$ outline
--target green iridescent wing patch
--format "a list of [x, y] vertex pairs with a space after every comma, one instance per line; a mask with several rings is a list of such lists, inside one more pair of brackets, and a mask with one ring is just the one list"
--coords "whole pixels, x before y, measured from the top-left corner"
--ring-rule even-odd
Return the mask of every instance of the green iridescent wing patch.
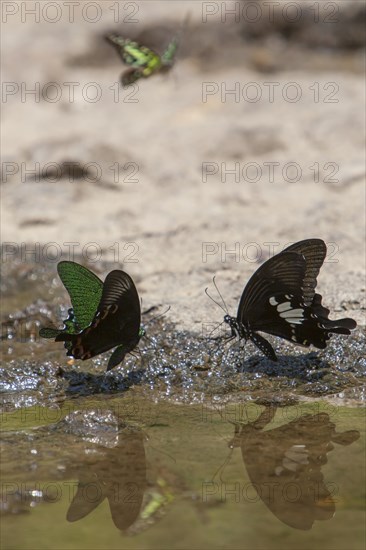
[[123, 62], [132, 67], [137, 68], [154, 70], [155, 68], [159, 68], [160, 64], [160, 56], [150, 49], [140, 45], [137, 42], [127, 38], [126, 39], [118, 35], [109, 35], [108, 40], [117, 47], [117, 50]]
[[56, 337], [61, 331], [60, 329], [57, 329], [50, 327], [46, 328], [41, 328], [39, 332], [39, 333], [41, 337], [51, 339]]
[[168, 70], [173, 66], [174, 61], [178, 46], [178, 39], [174, 38], [168, 46], [161, 56], [152, 50], [142, 45], [135, 41], [118, 35], [112, 34], [107, 37], [108, 42], [115, 46], [123, 62], [132, 68], [123, 73], [121, 79], [124, 87], [136, 81], [140, 78], [147, 78], [156, 73]]
[[51, 327], [42, 328], [39, 333], [42, 338], [55, 338], [60, 334], [64, 332], [72, 334], [76, 334], [88, 326], [92, 321], [100, 300], [102, 294], [103, 284], [99, 278], [86, 268], [74, 262], [68, 261], [64, 261], [59, 263], [57, 268], [59, 276], [70, 296], [71, 302], [73, 307], [68, 310], [68, 318], [63, 321], [64, 329], [58, 329]]
[[100, 301], [103, 289], [103, 283], [96, 275], [86, 268], [79, 264], [69, 261], [64, 261], [59, 263], [57, 267], [58, 273], [64, 285], [70, 296], [77, 325], [82, 330], [91, 324]]

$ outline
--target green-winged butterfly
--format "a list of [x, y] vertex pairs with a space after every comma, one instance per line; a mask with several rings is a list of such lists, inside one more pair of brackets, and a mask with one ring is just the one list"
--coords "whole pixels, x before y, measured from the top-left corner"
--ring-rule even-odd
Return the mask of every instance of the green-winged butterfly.
[[110, 370], [122, 362], [126, 354], [130, 352], [136, 347], [145, 330], [140, 326], [141, 318], [140, 302], [136, 288], [132, 279], [125, 271], [115, 270], [109, 273], [103, 283], [98, 277], [89, 270], [81, 265], [70, 261], [64, 261], [59, 263], [57, 267], [58, 273], [64, 285], [70, 296], [72, 307], [62, 329], [44, 328], [40, 329], [40, 336], [47, 338], [55, 338], [55, 341], [63, 341], [67, 350], [67, 355], [78, 359], [85, 360], [116, 347], [109, 360], [107, 370]]
[[122, 86], [127, 86], [132, 84], [141, 78], [147, 78], [159, 72], [166, 72], [170, 70], [174, 63], [175, 58], [178, 46], [178, 38], [174, 37], [168, 45], [162, 55], [157, 54], [157, 53], [133, 40], [121, 36], [116, 34], [109, 34], [107, 39], [117, 50], [123, 62], [131, 67], [121, 75]]

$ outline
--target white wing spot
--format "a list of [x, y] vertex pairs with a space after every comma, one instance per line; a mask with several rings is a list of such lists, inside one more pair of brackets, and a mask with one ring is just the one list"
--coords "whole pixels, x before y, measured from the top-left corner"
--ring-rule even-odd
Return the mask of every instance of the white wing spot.
[[304, 320], [303, 313], [303, 309], [296, 308], [298, 309], [294, 309], [280, 313], [280, 317], [284, 319], [286, 321], [292, 326], [294, 324], [301, 324]]
[[278, 305], [278, 303], [274, 297], [270, 297], [269, 302], [272, 306], [274, 306]]
[[287, 311], [282, 312], [284, 313], [280, 313], [281, 318], [282, 317], [289, 318], [293, 317], [296, 318], [303, 318], [303, 309], [299, 308], [298, 309], [294, 309]]
[[281, 304], [280, 303], [277, 307], [277, 310], [279, 313], [287, 311], [291, 309], [291, 305], [290, 302], [285, 302]]

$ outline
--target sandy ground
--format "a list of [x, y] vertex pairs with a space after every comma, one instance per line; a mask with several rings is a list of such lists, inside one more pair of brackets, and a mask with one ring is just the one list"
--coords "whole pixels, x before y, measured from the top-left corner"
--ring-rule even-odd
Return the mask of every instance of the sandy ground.
[[[365, 323], [364, 93], [365, 89], [360, 50], [322, 44], [315, 49], [295, 38], [285, 39], [278, 31], [249, 39], [244, 19], [221, 21], [219, 13], [203, 22], [201, 2], [134, 2], [120, 16], [137, 22], [114, 22], [113, 2], [100, 2], [100, 20], [92, 24], [77, 8], [72, 23], [61, 2], [61, 20], [51, 24], [41, 15], [37, 24], [31, 16], [11, 15], [3, 26], [2, 69], [7, 95], [3, 97], [3, 142], [2, 221], [3, 261], [13, 261], [15, 248], [19, 255], [39, 242], [38, 257], [43, 260], [55, 250], [61, 259], [72, 259], [69, 242], [73, 242], [75, 254], [115, 261], [135, 278], [145, 305], [170, 304], [170, 318], [186, 329], [200, 332], [203, 322], [222, 319], [222, 311], [203, 294], [214, 276], [233, 314], [245, 283], [261, 261], [290, 242], [316, 236], [329, 243], [329, 255], [320, 274], [318, 287], [333, 315], [354, 317], [361, 325]], [[102, 40], [105, 33], [112, 30], [143, 38], [146, 44], [161, 50], [181, 25], [188, 11], [191, 16], [173, 72], [143, 80], [132, 90], [123, 90], [118, 84], [123, 67], [115, 51]], [[68, 173], [52, 178], [46, 170], [70, 161], [89, 170], [89, 175], [73, 180]], [[47, 176], [39, 181], [25, 171], [35, 169]], [[74, 98], [71, 102], [70, 83], [74, 83]], [[99, 272], [99, 261], [89, 264]], [[36, 88], [36, 94], [24, 94]], [[235, 89], [237, 95], [224, 92]]]

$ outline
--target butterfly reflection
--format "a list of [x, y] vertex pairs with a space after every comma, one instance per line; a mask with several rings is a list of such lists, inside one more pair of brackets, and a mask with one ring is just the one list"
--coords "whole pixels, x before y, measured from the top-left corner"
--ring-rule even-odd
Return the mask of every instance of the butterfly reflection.
[[108, 499], [112, 520], [117, 528], [124, 531], [134, 524], [139, 516], [147, 484], [146, 477], [146, 460], [144, 447], [143, 434], [139, 429], [126, 426], [119, 432], [117, 445], [109, 449], [103, 448], [103, 458], [87, 465], [80, 473], [77, 490], [68, 510], [66, 519], [71, 522], [77, 521], [85, 517], [98, 507], [104, 500]]
[[[107, 498], [112, 518], [115, 527], [128, 535], [135, 535], [149, 528], [163, 517], [175, 499], [175, 491], [172, 484], [176, 484], [175, 476], [163, 468], [158, 471], [154, 481], [147, 481], [147, 468], [143, 434], [138, 428], [125, 425], [119, 430], [117, 444], [106, 448], [104, 443], [102, 451], [102, 458], [89, 463], [79, 472], [77, 489], [66, 516], [69, 522], [74, 522], [80, 520], [90, 514]], [[97, 439], [95, 433], [92, 442]]]
[[275, 407], [267, 407], [257, 420], [236, 429], [236, 434], [230, 446], [241, 448], [242, 457], [253, 486], [259, 496], [274, 515], [282, 522], [296, 529], [310, 530], [316, 520], [330, 520], [335, 512], [335, 501], [331, 492], [334, 488], [334, 484], [325, 482], [321, 469], [327, 462], [327, 453], [334, 449], [334, 444], [350, 445], [360, 437], [359, 431], [346, 431], [342, 433], [336, 433], [335, 424], [331, 422], [328, 414], [324, 413], [313, 415], [307, 414], [287, 424], [271, 430], [263, 431], [264, 427], [274, 418]]

